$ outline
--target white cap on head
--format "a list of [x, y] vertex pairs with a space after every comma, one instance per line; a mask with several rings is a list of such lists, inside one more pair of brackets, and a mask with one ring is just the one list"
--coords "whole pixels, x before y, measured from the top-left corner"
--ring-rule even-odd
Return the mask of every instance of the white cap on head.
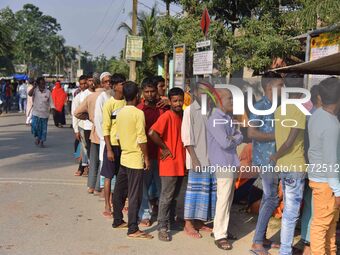
[[102, 82], [102, 79], [106, 76], [111, 76], [111, 73], [109, 72], [103, 72], [100, 76], [100, 82]]

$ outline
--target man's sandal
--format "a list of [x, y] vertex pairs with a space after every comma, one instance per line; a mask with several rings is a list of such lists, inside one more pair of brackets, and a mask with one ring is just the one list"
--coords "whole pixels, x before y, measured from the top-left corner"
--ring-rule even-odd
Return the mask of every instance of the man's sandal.
[[158, 238], [160, 241], [164, 241], [168, 242], [171, 241], [171, 237], [168, 232], [169, 231], [160, 230], [158, 233]]
[[223, 239], [215, 240], [215, 244], [219, 249], [226, 250], [230, 250], [232, 249], [232, 245], [230, 244], [226, 238], [221, 238]]
[[131, 234], [130, 233], [127, 237], [131, 239], [135, 239], [148, 240], [153, 239], [153, 236], [149, 234], [142, 231], [138, 231], [135, 233]]

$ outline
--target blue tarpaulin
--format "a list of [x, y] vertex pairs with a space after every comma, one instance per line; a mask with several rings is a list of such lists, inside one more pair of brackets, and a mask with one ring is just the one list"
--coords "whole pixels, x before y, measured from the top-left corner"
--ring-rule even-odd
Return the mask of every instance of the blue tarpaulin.
[[14, 79], [19, 80], [27, 80], [29, 78], [28, 75], [24, 74], [14, 74], [13, 77]]

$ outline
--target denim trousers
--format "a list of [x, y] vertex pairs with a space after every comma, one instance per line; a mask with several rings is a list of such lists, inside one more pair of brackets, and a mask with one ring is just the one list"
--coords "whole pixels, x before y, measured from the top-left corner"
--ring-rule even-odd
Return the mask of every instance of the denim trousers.
[[26, 112], [26, 105], [27, 99], [25, 98], [19, 97], [19, 111], [22, 112]]
[[270, 219], [274, 211], [277, 207], [279, 202], [278, 192], [279, 176], [277, 173], [259, 173], [262, 180], [263, 192], [257, 223], [253, 240], [253, 243], [259, 244], [263, 244], [264, 240], [266, 237], [267, 227]]
[[141, 206], [139, 212], [139, 219], [142, 220], [150, 220], [151, 218], [152, 208], [150, 202], [149, 203], [150, 198], [149, 191], [153, 181], [155, 182], [157, 188], [158, 198], [161, 190], [160, 178], [159, 176], [158, 165], [158, 161], [156, 160], [151, 160], [151, 169], [148, 171], [144, 171], [143, 182], [143, 197]]
[[284, 207], [281, 225], [281, 240], [280, 255], [292, 255], [292, 248], [294, 236], [295, 229], [299, 216], [300, 209], [303, 198], [305, 179], [306, 174], [303, 172], [287, 172], [285, 173], [281, 173], [280, 177], [282, 183], [283, 197]]

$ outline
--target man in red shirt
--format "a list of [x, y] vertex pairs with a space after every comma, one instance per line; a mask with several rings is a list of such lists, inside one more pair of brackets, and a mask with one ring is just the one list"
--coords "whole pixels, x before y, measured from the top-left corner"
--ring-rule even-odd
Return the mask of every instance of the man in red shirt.
[[159, 232], [158, 236], [160, 241], [170, 241], [171, 239], [169, 233], [170, 207], [173, 200], [176, 199], [180, 191], [185, 171], [185, 150], [181, 139], [182, 111], [184, 96], [183, 90], [179, 88], [172, 88], [169, 92], [170, 110], [161, 115], [156, 122], [150, 129], [149, 135], [153, 142], [158, 145], [161, 150], [159, 165], [159, 173], [161, 181], [161, 192], [159, 202], [158, 221], [159, 227], [158, 225]]
[[[151, 226], [151, 216], [152, 210], [151, 206], [149, 202], [149, 190], [153, 181], [156, 185], [157, 189], [157, 197], [159, 197], [160, 189], [160, 182], [158, 166], [158, 148], [148, 135], [147, 139], [148, 139], [147, 143], [149, 158], [151, 163], [151, 167], [150, 171], [145, 171], [143, 178], [144, 182], [143, 187], [143, 198], [141, 206], [139, 213], [139, 218], [141, 221], [141, 225], [147, 227]], [[157, 99], [158, 95], [157, 90], [157, 85], [152, 82], [152, 79], [146, 77], [141, 84], [144, 100], [136, 107], [144, 112], [146, 124], [145, 131], [146, 129], [146, 133], [150, 128], [157, 120], [157, 119], [167, 110], [156, 105], [160, 99]]]

